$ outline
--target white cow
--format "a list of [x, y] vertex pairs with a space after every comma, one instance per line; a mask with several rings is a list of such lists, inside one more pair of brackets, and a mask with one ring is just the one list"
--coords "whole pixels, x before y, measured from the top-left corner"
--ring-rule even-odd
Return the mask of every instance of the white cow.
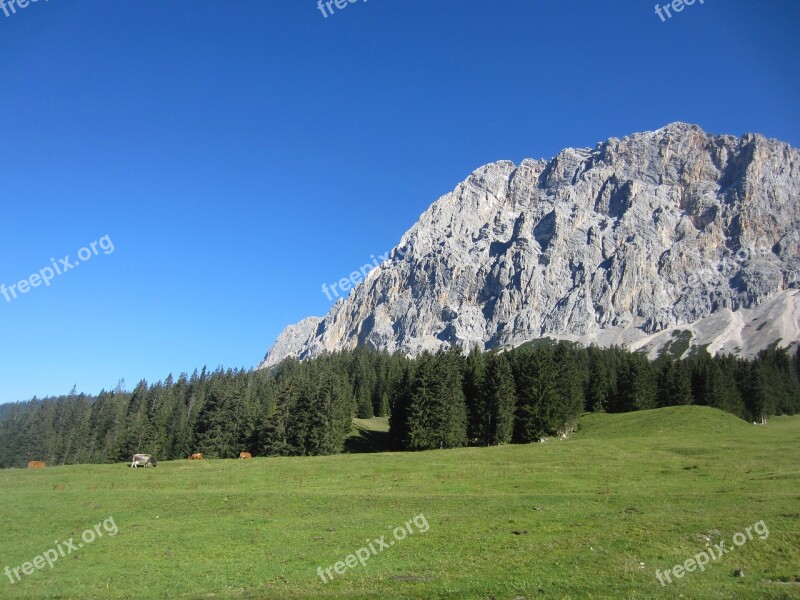
[[134, 454], [131, 465], [132, 468], [138, 468], [138, 466], [144, 466], [145, 468], [151, 465], [156, 468], [157, 462], [155, 458], [151, 455], [147, 454]]

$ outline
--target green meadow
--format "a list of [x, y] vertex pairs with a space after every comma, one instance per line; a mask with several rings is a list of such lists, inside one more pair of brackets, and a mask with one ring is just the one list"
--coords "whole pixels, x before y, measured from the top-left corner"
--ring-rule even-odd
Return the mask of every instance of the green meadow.
[[[158, 468], [130, 469], [126, 464], [55, 467], [39, 471], [14, 469], [0, 470], [0, 569], [17, 567], [70, 538], [77, 544], [83, 532], [112, 517], [118, 533], [109, 532], [69, 554], [12, 584], [5, 574], [0, 581], [0, 598], [465, 598], [507, 600], [550, 598], [800, 598], [800, 417], [772, 418], [766, 426], [756, 426], [714, 409], [689, 406], [613, 415], [584, 415], [579, 431], [567, 439], [550, 439], [544, 443], [410, 453], [384, 452], [386, 423], [379, 420], [357, 422], [347, 448], [360, 452], [324, 457], [159, 462]], [[331, 566], [381, 536], [390, 541], [394, 529], [421, 514], [429, 527], [406, 537], [324, 584], [316, 571]], [[663, 587], [654, 574], [682, 563], [707, 547], [709, 541], [735, 549]], [[731, 539], [760, 520], [769, 528], [766, 539], [755, 536], [737, 548]]]

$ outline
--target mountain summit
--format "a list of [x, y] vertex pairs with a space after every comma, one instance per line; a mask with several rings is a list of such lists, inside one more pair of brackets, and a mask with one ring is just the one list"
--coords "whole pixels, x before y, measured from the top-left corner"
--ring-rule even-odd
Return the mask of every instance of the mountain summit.
[[271, 367], [287, 357], [310, 358], [325, 352], [364, 346], [414, 355], [456, 344], [483, 349], [513, 346], [544, 337], [607, 345], [619, 344], [657, 356], [664, 349], [680, 355], [697, 346], [748, 357], [773, 344], [786, 346], [800, 341], [800, 152], [787, 144], [757, 134], [712, 136], [696, 126], [676, 122], [656, 131], [609, 139], [592, 149], [565, 149], [551, 160], [501, 161], [479, 168], [451, 192], [430, 205], [385, 261], [323, 318], [310, 317], [282, 332], [260, 366]]

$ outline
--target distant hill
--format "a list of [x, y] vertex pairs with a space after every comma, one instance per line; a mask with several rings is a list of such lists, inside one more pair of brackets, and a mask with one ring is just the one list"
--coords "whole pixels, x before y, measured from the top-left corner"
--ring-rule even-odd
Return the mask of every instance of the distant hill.
[[714, 408], [702, 406], [674, 406], [670, 407], [620, 414], [594, 413], [582, 416], [579, 432], [574, 435], [589, 439], [612, 439], [628, 437], [644, 437], [651, 438], [672, 436], [676, 433], [691, 434], [702, 436], [719, 433], [732, 433], [743, 432], [755, 426], [727, 412]]

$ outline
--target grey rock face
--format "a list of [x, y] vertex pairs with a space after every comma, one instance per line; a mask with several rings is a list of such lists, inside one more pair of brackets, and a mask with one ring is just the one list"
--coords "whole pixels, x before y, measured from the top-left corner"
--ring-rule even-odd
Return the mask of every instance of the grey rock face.
[[[617, 343], [653, 350], [646, 341], [660, 332], [704, 320], [718, 313], [739, 315], [783, 294], [785, 310], [796, 322], [798, 294], [786, 292], [800, 287], [800, 152], [785, 143], [750, 134], [741, 137], [709, 135], [696, 126], [677, 123], [656, 131], [606, 141], [591, 149], [565, 149], [550, 161], [525, 159], [519, 166], [505, 160], [477, 169], [452, 192], [437, 200], [402, 238], [392, 255], [323, 318], [310, 318], [283, 331], [261, 366], [272, 366], [289, 355], [303, 358], [360, 345], [414, 355], [454, 344], [492, 348], [516, 345], [543, 336], [606, 345]], [[798, 323], [782, 328], [781, 346], [797, 341]], [[741, 346], [721, 343], [719, 349], [756, 348], [745, 340]], [[713, 328], [704, 327], [703, 344], [714, 338]]]

